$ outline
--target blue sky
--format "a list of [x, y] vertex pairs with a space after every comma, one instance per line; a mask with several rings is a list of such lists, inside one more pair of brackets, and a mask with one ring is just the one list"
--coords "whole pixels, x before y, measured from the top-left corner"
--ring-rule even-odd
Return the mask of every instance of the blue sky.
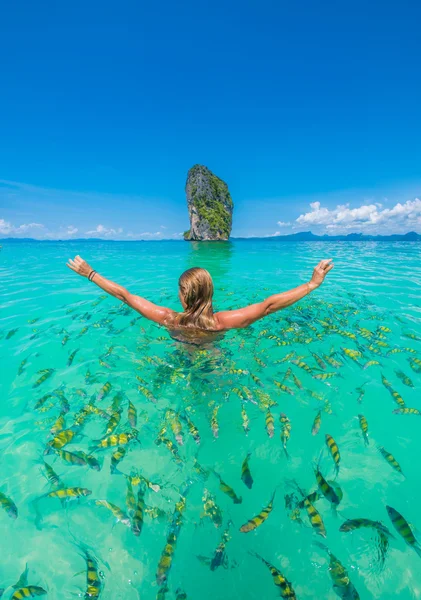
[[300, 230], [381, 232], [421, 230], [421, 93], [419, 28], [421, 9], [419, 2], [310, 2], [258, 1], [110, 2], [72, 2], [4, 3], [0, 25], [1, 80], [0, 111], [0, 236], [140, 238], [153, 239], [176, 237], [188, 227], [184, 188], [187, 171], [195, 163], [205, 164], [228, 183], [235, 203], [233, 236], [270, 235]]

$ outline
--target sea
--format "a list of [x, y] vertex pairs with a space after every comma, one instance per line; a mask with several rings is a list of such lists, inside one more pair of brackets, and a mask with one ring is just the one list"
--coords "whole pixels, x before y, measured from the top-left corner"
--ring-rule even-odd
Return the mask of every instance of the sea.
[[[44, 596], [52, 600], [68, 598], [213, 600], [286, 598], [311, 599], [418, 599], [421, 593], [421, 245], [415, 242], [286, 242], [250, 239], [216, 243], [71, 241], [55, 242], [0, 241], [0, 463], [1, 591], [5, 598]], [[194, 347], [173, 340], [163, 328], [152, 323], [65, 266], [76, 254], [87, 260], [99, 273], [157, 304], [181, 310], [177, 294], [177, 280], [184, 270], [197, 265], [209, 270], [215, 283], [215, 310], [236, 309], [307, 282], [320, 259], [333, 258], [335, 266], [320, 288], [299, 302], [244, 329], [230, 332], [212, 346]]]

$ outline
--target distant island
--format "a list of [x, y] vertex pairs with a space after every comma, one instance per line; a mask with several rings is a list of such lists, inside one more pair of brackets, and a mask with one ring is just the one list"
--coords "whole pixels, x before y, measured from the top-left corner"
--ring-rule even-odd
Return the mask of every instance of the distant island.
[[[310, 232], [299, 232], [291, 234], [272, 236], [269, 239], [280, 241], [345, 241], [349, 242], [362, 241], [421, 241], [421, 235], [415, 232], [409, 232], [405, 234], [375, 235], [368, 235], [360, 233], [352, 233], [345, 235], [317, 235]], [[268, 239], [266, 236], [261, 238], [252, 238], [255, 239]], [[236, 239], [251, 239], [249, 238], [233, 238]]]
[[209, 170], [205, 165], [194, 165], [188, 172], [186, 187], [186, 196], [190, 222], [190, 229], [184, 233], [184, 241], [225, 241], [229, 239], [232, 226], [233, 202], [226, 183]]
[[[352, 233], [345, 235], [317, 235], [310, 232], [299, 232], [297, 233], [284, 235], [264, 237], [235, 237], [230, 239], [240, 241], [251, 240], [280, 241], [293, 242], [312, 241], [333, 242], [337, 241], [350, 242], [383, 241], [396, 241], [421, 242], [421, 235], [415, 232], [409, 232], [405, 234], [375, 235], [368, 235], [360, 233]], [[171, 239], [151, 240], [109, 240], [101, 238], [85, 238], [46, 240], [39, 240], [32, 238], [16, 238], [11, 237], [7, 238], [0, 238], [0, 246], [2, 242], [40, 242], [45, 243], [68, 242], [93, 242], [132, 243], [155, 242], [159, 241], [163, 242], [180, 241]]]

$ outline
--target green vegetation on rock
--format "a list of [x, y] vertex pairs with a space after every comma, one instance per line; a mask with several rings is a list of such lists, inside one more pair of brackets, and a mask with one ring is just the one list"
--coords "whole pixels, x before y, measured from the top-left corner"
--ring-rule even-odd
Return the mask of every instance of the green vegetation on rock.
[[228, 240], [231, 230], [232, 222], [233, 202], [226, 183], [211, 172], [206, 166], [196, 165], [189, 170], [186, 185], [186, 192], [191, 226], [189, 231], [185, 232], [184, 239], [189, 240]]

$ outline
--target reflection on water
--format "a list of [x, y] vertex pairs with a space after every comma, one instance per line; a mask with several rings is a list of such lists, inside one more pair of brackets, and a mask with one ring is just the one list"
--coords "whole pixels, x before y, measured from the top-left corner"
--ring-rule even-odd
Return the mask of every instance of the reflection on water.
[[231, 261], [235, 248], [233, 242], [228, 241], [222, 242], [189, 242], [188, 268], [197, 266], [207, 269], [211, 274], [214, 280], [217, 285], [226, 284], [225, 277], [229, 274], [231, 267]]

